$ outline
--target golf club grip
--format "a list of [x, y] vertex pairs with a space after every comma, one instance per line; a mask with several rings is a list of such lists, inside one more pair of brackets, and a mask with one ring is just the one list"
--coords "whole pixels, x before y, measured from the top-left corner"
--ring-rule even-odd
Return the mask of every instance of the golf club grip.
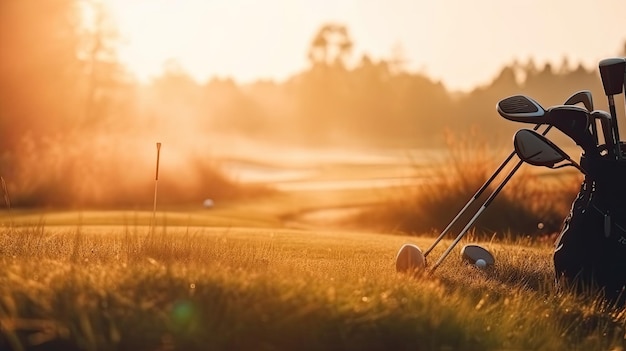
[[430, 270], [430, 273], [433, 273], [437, 268], [450, 253], [467, 232], [477, 219], [495, 198], [503, 188], [506, 184], [522, 165], [524, 161], [520, 160], [500, 184], [497, 189], [493, 192], [459, 234], [453, 242], [440, 257]]
[[616, 159], [621, 159], [620, 141], [620, 137], [618, 127], [617, 118], [617, 114], [615, 106], [613, 94], [608, 96], [609, 106], [609, 110], [612, 117], [611, 124], [613, 134], [614, 142], [615, 140], [614, 146], [614, 150]]

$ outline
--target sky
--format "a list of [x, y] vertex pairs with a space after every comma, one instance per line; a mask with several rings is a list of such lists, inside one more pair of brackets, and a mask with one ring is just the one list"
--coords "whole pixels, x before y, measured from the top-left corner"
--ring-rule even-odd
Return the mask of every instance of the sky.
[[402, 52], [408, 70], [423, 73], [442, 82], [451, 90], [469, 90], [477, 85], [488, 84], [504, 65], [516, 61], [525, 62], [532, 57], [537, 64], [551, 63], [559, 66], [566, 55], [571, 65], [581, 63], [592, 70], [596, 68], [599, 60], [621, 54], [626, 40], [626, 0], [427, 0], [101, 0], [107, 5], [121, 37], [118, 49], [119, 58], [140, 80], [147, 81], [161, 73], [166, 60], [174, 59], [191, 75], [201, 82], [215, 76], [233, 78], [242, 84], [259, 79], [274, 79], [280, 81], [308, 67], [307, 50], [314, 35], [323, 24], [331, 22], [345, 25], [354, 44], [353, 56], [355, 60], [366, 54], [375, 60], [391, 58], [393, 52]]

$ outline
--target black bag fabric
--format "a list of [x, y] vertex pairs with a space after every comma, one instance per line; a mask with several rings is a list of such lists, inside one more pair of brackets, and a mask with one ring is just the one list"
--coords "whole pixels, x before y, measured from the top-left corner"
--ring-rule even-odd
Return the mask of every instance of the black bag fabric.
[[623, 305], [626, 298], [624, 290], [626, 283], [626, 160], [614, 160], [607, 156], [588, 158], [582, 156], [581, 165], [587, 173], [577, 197], [573, 203], [560, 235], [556, 242], [553, 258], [557, 280], [574, 287], [579, 291], [589, 289], [602, 289], [606, 298], [615, 303]]

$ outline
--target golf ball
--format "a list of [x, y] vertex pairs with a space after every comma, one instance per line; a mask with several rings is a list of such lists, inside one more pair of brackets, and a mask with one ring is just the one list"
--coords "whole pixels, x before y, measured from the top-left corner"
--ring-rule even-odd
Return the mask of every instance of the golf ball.
[[482, 259], [478, 259], [475, 263], [476, 266], [480, 268], [482, 268], [486, 267], [486, 261]]

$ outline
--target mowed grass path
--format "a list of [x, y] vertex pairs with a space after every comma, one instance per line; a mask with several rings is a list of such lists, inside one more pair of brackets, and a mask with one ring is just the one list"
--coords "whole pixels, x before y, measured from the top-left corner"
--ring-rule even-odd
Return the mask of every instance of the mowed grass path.
[[[607, 350], [623, 344], [625, 319], [623, 311], [610, 309], [593, 299], [557, 292], [552, 285], [551, 245], [498, 242], [484, 243], [496, 256], [497, 266], [486, 271], [461, 263], [458, 248], [433, 276], [396, 274], [393, 259], [399, 247], [407, 241], [427, 248], [433, 239], [358, 232], [228, 227], [158, 226], [153, 234], [145, 225], [90, 226], [84, 223], [66, 226], [37, 226], [0, 229], [0, 349], [19, 350], [564, 350]], [[443, 251], [443, 244], [430, 259]]]

